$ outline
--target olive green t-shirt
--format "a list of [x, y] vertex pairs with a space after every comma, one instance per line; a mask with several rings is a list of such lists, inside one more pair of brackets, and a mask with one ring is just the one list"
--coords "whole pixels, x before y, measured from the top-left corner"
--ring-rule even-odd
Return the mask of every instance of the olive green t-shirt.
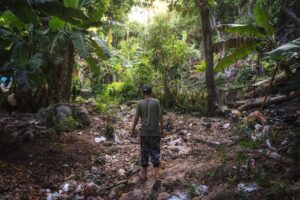
[[159, 127], [159, 121], [161, 113], [161, 111], [160, 104], [158, 99], [150, 98], [149, 99], [145, 99], [141, 100], [137, 103], [136, 114], [137, 116], [141, 118], [142, 129], [141, 136], [160, 136]]

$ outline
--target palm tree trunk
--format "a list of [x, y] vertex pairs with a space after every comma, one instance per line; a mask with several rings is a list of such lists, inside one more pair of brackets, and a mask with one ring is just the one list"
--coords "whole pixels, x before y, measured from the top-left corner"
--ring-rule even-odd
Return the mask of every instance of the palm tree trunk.
[[72, 43], [70, 42], [64, 51], [64, 58], [63, 62], [54, 66], [53, 81], [52, 85], [54, 85], [52, 93], [52, 99], [55, 103], [60, 102], [66, 102], [70, 100], [71, 94], [72, 77], [73, 73], [74, 59], [74, 48]]

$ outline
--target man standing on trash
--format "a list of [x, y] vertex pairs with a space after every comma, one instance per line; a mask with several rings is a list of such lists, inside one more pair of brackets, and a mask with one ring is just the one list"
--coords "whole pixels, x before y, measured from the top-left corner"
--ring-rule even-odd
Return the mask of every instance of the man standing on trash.
[[153, 190], [157, 191], [161, 184], [159, 172], [160, 162], [160, 141], [163, 134], [163, 120], [159, 100], [152, 98], [152, 87], [145, 85], [142, 87], [142, 91], [144, 99], [139, 101], [136, 108], [136, 112], [133, 124], [132, 131], [133, 136], [136, 136], [136, 131], [135, 131], [137, 123], [141, 117], [141, 123], [142, 125], [140, 137], [141, 153], [141, 164], [143, 168], [138, 174], [142, 181], [147, 180], [147, 170], [149, 159], [149, 155], [153, 164], [155, 175], [155, 181], [153, 185]]

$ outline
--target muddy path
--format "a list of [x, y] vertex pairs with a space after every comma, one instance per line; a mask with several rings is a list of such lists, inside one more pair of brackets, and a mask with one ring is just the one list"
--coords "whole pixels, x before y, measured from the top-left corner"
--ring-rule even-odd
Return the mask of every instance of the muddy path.
[[[235, 199], [241, 197], [237, 189], [238, 183], [242, 180], [250, 182], [254, 179], [245, 172], [241, 172], [242, 167], [246, 160], [246, 156], [258, 162], [263, 161], [265, 158], [252, 149], [243, 149], [237, 143], [241, 136], [237, 132], [237, 125], [224, 118], [213, 118], [195, 117], [169, 112], [165, 114], [165, 129], [166, 135], [162, 140], [162, 163], [161, 168], [162, 186], [158, 192], [152, 192], [153, 176], [150, 166], [149, 179], [144, 183], [140, 182], [137, 173], [140, 169], [140, 161], [139, 138], [130, 136], [134, 109], [127, 107], [114, 114], [104, 116], [95, 113], [90, 116], [92, 121], [91, 125], [87, 128], [67, 133], [49, 135], [32, 140], [6, 145], [1, 145], [0, 153], [0, 199], [91, 199], [172, 199], [222, 199], [225, 194], [226, 199]], [[113, 122], [107, 120], [113, 116]], [[274, 170], [282, 170], [275, 164], [279, 168]]]

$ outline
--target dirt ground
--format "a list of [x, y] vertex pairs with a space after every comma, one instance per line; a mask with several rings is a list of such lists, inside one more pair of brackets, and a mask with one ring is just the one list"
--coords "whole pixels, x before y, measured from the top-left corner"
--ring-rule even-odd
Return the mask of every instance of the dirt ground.
[[[0, 149], [0, 199], [45, 199], [49, 200], [56, 199], [153, 199], [168, 199], [172, 200], [183, 199], [266, 199], [270, 197], [263, 191], [270, 192], [274, 188], [268, 185], [264, 188], [262, 183], [250, 192], [244, 191], [241, 183], [246, 185], [256, 181], [256, 173], [263, 171], [257, 167], [252, 171], [250, 161], [254, 161], [255, 165], [276, 173], [289, 169], [294, 177], [293, 185], [296, 192], [291, 195], [285, 196], [281, 199], [296, 199], [299, 192], [299, 180], [294, 176], [299, 176], [298, 163], [287, 168], [281, 161], [267, 160], [262, 151], [249, 147], [243, 147], [238, 143], [244, 136], [240, 133], [239, 122], [234, 122], [226, 118], [213, 118], [197, 117], [169, 112], [165, 114], [165, 129], [166, 135], [162, 140], [162, 163], [161, 168], [162, 186], [158, 192], [152, 192], [153, 175], [150, 170], [150, 178], [145, 182], [141, 182], [136, 174], [140, 170], [139, 163], [139, 138], [134, 138], [130, 134], [134, 109], [123, 106], [119, 111], [106, 116], [95, 113], [91, 114], [92, 125], [84, 129], [62, 134], [51, 133], [45, 136], [34, 137], [28, 140], [10, 140], [9, 135], [2, 139]], [[109, 123], [107, 117], [114, 117], [113, 123]], [[107, 140], [95, 142], [98, 138]], [[27, 116], [22, 120], [31, 120]], [[1, 117], [8, 117], [4, 113]]]

